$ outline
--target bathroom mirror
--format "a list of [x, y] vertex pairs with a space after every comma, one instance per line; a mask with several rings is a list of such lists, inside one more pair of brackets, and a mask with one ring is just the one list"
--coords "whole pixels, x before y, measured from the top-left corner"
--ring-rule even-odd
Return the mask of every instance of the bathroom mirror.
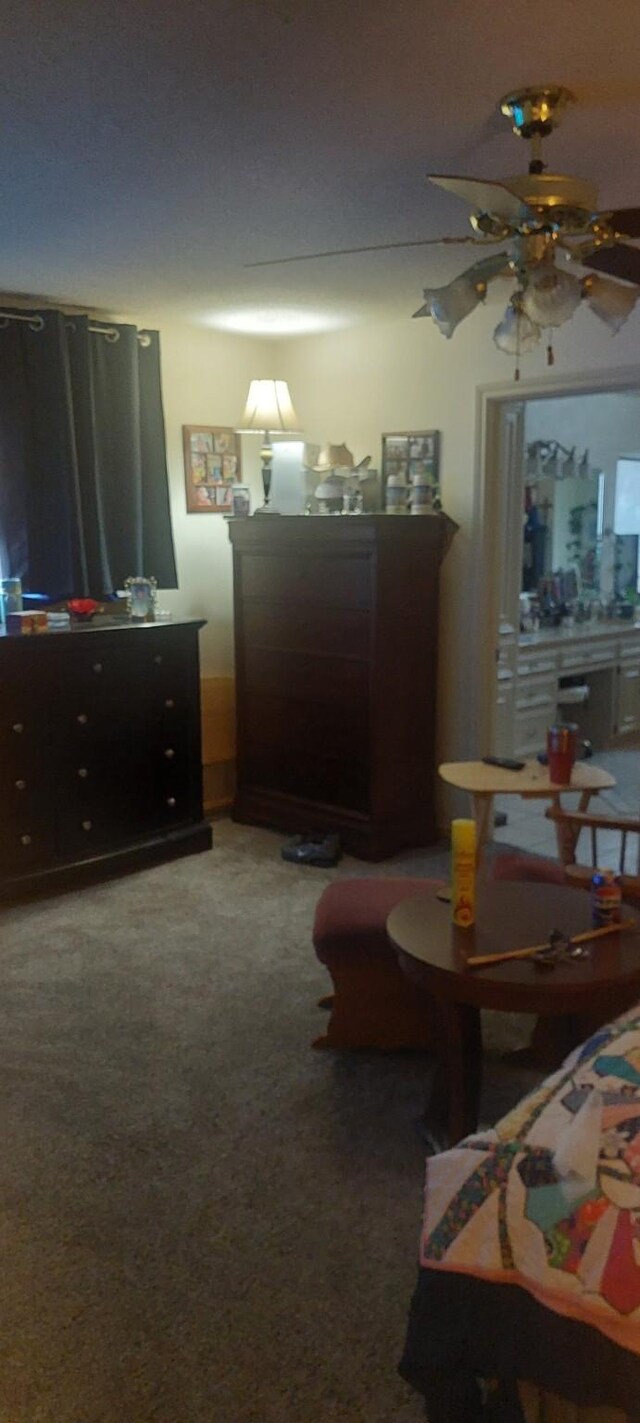
[[552, 586], [557, 601], [575, 604], [588, 613], [591, 606], [626, 605], [617, 610], [633, 612], [639, 586], [640, 475], [640, 396], [634, 392], [614, 392], [529, 400], [523, 406], [522, 513], [522, 560], [521, 593], [537, 595]]

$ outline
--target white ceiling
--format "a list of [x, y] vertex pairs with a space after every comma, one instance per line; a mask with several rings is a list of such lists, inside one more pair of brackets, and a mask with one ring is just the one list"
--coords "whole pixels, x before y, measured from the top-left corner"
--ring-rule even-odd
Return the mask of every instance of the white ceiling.
[[436, 236], [467, 231], [465, 206], [425, 182], [428, 170], [498, 177], [526, 168], [527, 150], [495, 110], [500, 94], [520, 83], [562, 82], [581, 99], [547, 146], [550, 167], [595, 178], [603, 205], [640, 204], [640, 28], [637, 0], [509, 0], [328, 0], [21, 0], [5, 0], [0, 27], [0, 289], [121, 312], [150, 310], [214, 324], [241, 319], [248, 329], [303, 329], [410, 315], [420, 303], [424, 284], [440, 284], [468, 264], [465, 248], [364, 255], [250, 271], [244, 263], [333, 247]]

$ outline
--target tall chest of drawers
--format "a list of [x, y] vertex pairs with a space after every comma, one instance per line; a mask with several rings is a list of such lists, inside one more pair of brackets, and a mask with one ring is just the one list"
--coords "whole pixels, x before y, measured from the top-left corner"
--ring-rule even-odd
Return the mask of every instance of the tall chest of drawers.
[[96, 625], [68, 632], [0, 638], [0, 893], [12, 895], [172, 857], [210, 846], [211, 832], [202, 811], [199, 693], [198, 622], [162, 625]]
[[427, 844], [434, 839], [435, 723], [439, 568], [456, 526], [445, 516], [373, 516], [334, 517], [263, 516], [229, 521], [233, 549], [237, 717], [237, 789], [235, 819], [299, 832], [339, 830], [345, 848], [364, 859], [381, 859], [405, 846]]

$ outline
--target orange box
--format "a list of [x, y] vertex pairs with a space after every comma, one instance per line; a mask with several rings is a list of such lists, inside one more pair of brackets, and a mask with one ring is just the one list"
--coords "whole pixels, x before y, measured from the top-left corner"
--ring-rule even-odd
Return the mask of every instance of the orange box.
[[21, 612], [11, 612], [7, 614], [7, 633], [14, 635], [36, 634], [48, 631], [47, 613], [43, 611], [23, 611]]

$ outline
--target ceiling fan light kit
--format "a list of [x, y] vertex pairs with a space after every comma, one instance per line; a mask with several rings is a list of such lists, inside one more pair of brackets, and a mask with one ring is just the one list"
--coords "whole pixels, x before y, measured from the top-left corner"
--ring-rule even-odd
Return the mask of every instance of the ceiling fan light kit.
[[607, 325], [614, 335], [618, 332], [633, 309], [640, 294], [640, 288], [635, 288], [592, 273], [582, 281], [583, 296], [592, 312]]
[[[615, 335], [636, 304], [640, 282], [640, 252], [619, 241], [620, 237], [640, 237], [640, 210], [635, 208], [607, 213], [596, 212], [597, 193], [592, 184], [568, 175], [544, 173], [540, 143], [553, 131], [563, 110], [575, 99], [563, 86], [536, 86], [507, 95], [500, 102], [501, 112], [511, 119], [514, 133], [532, 143], [528, 174], [506, 179], [504, 183], [436, 176], [433, 181], [475, 207], [470, 219], [479, 244], [499, 241], [508, 243], [501, 270], [487, 274], [487, 282], [506, 271], [514, 276], [518, 287], [493, 335], [497, 348], [516, 357], [515, 378], [519, 378], [519, 357], [537, 346], [545, 329], [549, 332], [547, 350], [549, 365], [554, 361], [551, 331], [571, 319], [583, 299]], [[582, 279], [556, 263], [560, 253], [567, 261], [600, 268], [638, 285], [630, 287], [593, 275]], [[446, 305], [447, 287], [436, 293], [425, 291], [425, 306], [416, 315], [431, 315], [442, 329], [433, 307]], [[473, 277], [475, 269], [461, 275]], [[461, 283], [459, 276], [450, 286]]]
[[541, 337], [540, 327], [533, 322], [523, 310], [520, 296], [516, 293], [509, 303], [502, 319], [494, 331], [494, 344], [504, 353], [518, 357], [532, 351], [539, 344]]
[[[571, 175], [546, 173], [541, 154], [543, 140], [547, 139], [575, 97], [564, 85], [530, 85], [502, 97], [499, 110], [510, 120], [514, 133], [531, 144], [528, 172], [497, 181], [448, 175], [431, 175], [430, 182], [462, 199], [471, 208], [470, 221], [473, 235], [390, 243], [276, 259], [273, 264], [360, 252], [460, 243], [483, 249], [505, 243], [504, 251], [478, 261], [444, 287], [424, 289], [424, 305], [413, 315], [431, 318], [448, 339], [463, 319], [486, 297], [488, 283], [503, 274], [516, 281], [516, 289], [493, 335], [498, 348], [516, 357], [515, 377], [519, 379], [519, 357], [539, 343], [544, 329], [548, 332], [547, 359], [553, 365], [552, 330], [570, 320], [584, 297], [590, 309], [616, 334], [633, 309], [640, 289], [640, 252], [624, 239], [640, 239], [640, 207], [597, 212], [597, 191], [592, 183]], [[568, 262], [589, 269], [585, 278], [564, 269]]]

